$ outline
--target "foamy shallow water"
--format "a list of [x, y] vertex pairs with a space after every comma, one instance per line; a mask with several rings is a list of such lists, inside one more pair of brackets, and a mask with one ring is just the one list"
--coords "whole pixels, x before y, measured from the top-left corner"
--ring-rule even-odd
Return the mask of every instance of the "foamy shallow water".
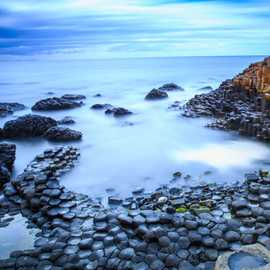
[[[243, 180], [244, 173], [262, 168], [269, 168], [268, 162], [270, 154], [268, 145], [230, 133], [203, 128], [210, 119], [188, 119], [180, 116], [180, 112], [168, 110], [168, 106], [177, 100], [183, 103], [196, 94], [200, 93], [199, 88], [209, 85], [215, 88], [224, 80], [241, 71], [246, 65], [259, 59], [255, 57], [206, 57], [198, 58], [139, 59], [100, 61], [54, 61], [5, 62], [5, 69], [0, 74], [0, 79], [4, 84], [0, 95], [1, 101], [13, 101], [22, 102], [31, 107], [37, 100], [48, 97], [47, 92], [52, 90], [57, 97], [67, 93], [83, 94], [87, 96], [86, 105], [78, 109], [45, 113], [41, 113], [59, 119], [65, 116], [72, 116], [77, 123], [70, 127], [82, 131], [84, 135], [83, 140], [72, 144], [80, 148], [82, 155], [77, 165], [70, 173], [63, 177], [62, 181], [69, 189], [95, 196], [104, 196], [107, 188], [114, 188], [119, 194], [128, 195], [135, 187], [142, 186], [150, 190], [169, 182], [174, 172], [179, 171], [193, 176], [189, 183], [195, 184], [201, 181], [220, 182]], [[17, 147], [16, 174], [20, 173], [34, 157], [45, 149], [60, 144], [48, 142], [42, 139], [16, 141]], [[175, 82], [185, 88], [184, 92], [169, 93], [169, 99], [155, 102], [144, 101], [144, 97], [153, 87], [157, 87], [167, 82]], [[121, 119], [115, 119], [99, 111], [93, 111], [89, 107], [96, 103], [109, 103], [116, 106], [122, 106], [134, 112], [131, 116]], [[6, 121], [16, 116], [0, 119], [0, 126]], [[22, 115], [32, 111], [28, 109], [15, 115]], [[104, 96], [100, 98], [92, 97], [98, 92]], [[205, 171], [212, 171], [207, 175]]]

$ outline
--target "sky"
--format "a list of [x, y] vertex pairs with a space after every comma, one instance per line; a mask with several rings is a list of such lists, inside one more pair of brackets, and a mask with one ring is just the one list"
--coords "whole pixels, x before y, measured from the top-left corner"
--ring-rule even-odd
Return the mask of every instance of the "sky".
[[270, 41], [270, 0], [264, 0], [113, 0], [0, 0], [0, 55], [13, 56], [39, 56], [69, 58], [114, 58], [147, 57], [200, 56], [252, 55], [269, 55]]

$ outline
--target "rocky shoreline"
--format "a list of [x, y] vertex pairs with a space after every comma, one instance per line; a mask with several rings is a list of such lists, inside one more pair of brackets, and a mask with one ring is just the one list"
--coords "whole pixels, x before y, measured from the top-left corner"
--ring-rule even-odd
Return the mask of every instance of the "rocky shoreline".
[[[79, 150], [73, 146], [49, 149], [35, 158], [19, 176], [10, 180], [15, 157], [16, 145], [0, 144], [0, 182], [3, 186], [0, 196], [0, 227], [8, 226], [12, 218], [6, 218], [6, 214], [13, 215], [20, 214], [28, 219], [29, 225], [40, 230], [35, 237], [34, 249], [13, 251], [8, 259], [0, 260], [0, 269], [74, 270], [78, 269], [99, 270], [107, 269], [118, 270], [219, 270], [214, 266], [220, 255], [228, 251], [236, 251], [247, 245], [258, 243], [270, 250], [270, 177], [267, 172], [252, 173], [245, 175], [245, 181], [221, 185], [202, 183], [196, 186], [181, 185], [177, 186], [164, 185], [151, 192], [147, 192], [142, 188], [134, 190], [132, 196], [125, 198], [108, 196], [108, 204], [104, 205], [99, 200], [67, 190], [61, 182], [61, 176], [74, 167], [80, 155]], [[262, 63], [252, 66], [234, 79], [226, 81], [217, 89], [205, 94], [197, 95], [183, 106], [176, 102], [172, 107], [182, 109], [182, 114], [187, 117], [213, 117], [217, 120], [208, 126], [212, 128], [237, 131], [241, 134], [255, 137], [261, 140], [270, 140], [269, 97], [263, 90], [268, 89], [264, 80], [256, 78], [266, 74], [270, 62], [268, 58]], [[58, 125], [75, 123], [71, 117], [58, 122], [52, 118], [38, 115], [26, 115], [7, 122], [0, 131], [0, 137], [4, 139], [40, 137], [56, 141], [80, 140], [82, 133]], [[37, 102], [31, 109], [41, 111], [72, 109], [82, 106], [83, 95], [65, 95], [60, 98], [50, 98]], [[170, 83], [149, 92], [146, 96], [145, 100], [158, 100], [169, 97], [167, 92], [184, 90], [180, 86]], [[116, 117], [121, 117], [133, 114], [129, 110], [107, 104], [95, 104], [90, 109], [101, 110]], [[181, 181], [182, 175], [178, 171], [173, 177]]]
[[[40, 231], [37, 236], [34, 250], [12, 252], [9, 259], [0, 261], [0, 269], [137, 269], [214, 269], [215, 262], [220, 254], [227, 250], [234, 251], [246, 244], [261, 243], [270, 249], [270, 235], [269, 231], [270, 211], [270, 178], [248, 173], [245, 183], [237, 183], [229, 185], [205, 184], [194, 187], [187, 187], [171, 188], [164, 186], [151, 193], [136, 190], [131, 198], [126, 199], [119, 205], [113, 205], [106, 207], [88, 196], [68, 191], [60, 182], [60, 176], [72, 168], [79, 155], [78, 149], [71, 147], [60, 147], [55, 149], [47, 150], [28, 165], [24, 172], [15, 179], [5, 184], [3, 191], [7, 199], [21, 211], [22, 215], [28, 218]], [[0, 210], [4, 207], [1, 203]]]
[[242, 73], [235, 77], [234, 79], [223, 82], [218, 89], [205, 94], [197, 95], [189, 101], [183, 106], [174, 105], [183, 111], [182, 115], [186, 117], [213, 117], [217, 120], [207, 125], [209, 127], [224, 130], [231, 130], [236, 131], [241, 135], [243, 135], [266, 141], [270, 141], [270, 121], [269, 117], [270, 113], [270, 97], [267, 91], [270, 83], [270, 56], [263, 61], [252, 65]]

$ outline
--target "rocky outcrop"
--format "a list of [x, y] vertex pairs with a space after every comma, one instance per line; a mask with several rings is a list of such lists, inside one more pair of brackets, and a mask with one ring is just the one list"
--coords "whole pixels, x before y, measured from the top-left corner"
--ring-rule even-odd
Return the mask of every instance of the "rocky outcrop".
[[83, 103], [81, 102], [75, 101], [71, 99], [63, 98], [59, 98], [55, 97], [53, 98], [49, 98], [38, 101], [32, 108], [32, 110], [37, 111], [49, 111], [58, 110], [71, 109], [79, 107], [83, 105]]
[[241, 73], [234, 78], [232, 82], [234, 87], [241, 90], [245, 91], [248, 93], [270, 93], [270, 57], [266, 57], [263, 61], [252, 64], [246, 69]]
[[73, 141], [80, 140], [82, 137], [82, 133], [68, 128], [60, 127], [53, 127], [49, 129], [48, 129], [44, 135], [44, 137], [51, 141]]
[[96, 110], [105, 110], [105, 114], [109, 115], [113, 115], [115, 117], [120, 117], [127, 116], [132, 114], [132, 112], [127, 109], [126, 109], [122, 107], [115, 107], [110, 104], [95, 104], [91, 106], [91, 109]]
[[0, 186], [5, 183], [9, 181], [10, 179], [16, 154], [16, 145], [12, 144], [0, 144]]
[[168, 98], [168, 94], [164, 91], [157, 89], [152, 89], [145, 97], [146, 100], [158, 100], [166, 98]]
[[36, 137], [43, 136], [44, 134], [48, 129], [57, 125], [57, 121], [49, 117], [42, 116], [38, 115], [31, 115], [30, 114], [20, 117], [17, 118], [17, 119], [6, 122], [3, 128], [3, 137], [8, 138], [15, 138]]
[[261, 140], [270, 140], [270, 93], [267, 92], [270, 88], [269, 73], [269, 62], [270, 58], [267, 58], [263, 61], [252, 65], [242, 73], [231, 80], [228, 80], [222, 83], [218, 89], [205, 94], [197, 95], [186, 103], [184, 106], [179, 108], [185, 111], [181, 114], [187, 117], [192, 117], [207, 116], [217, 118], [217, 121], [206, 125], [211, 128], [215, 128], [225, 130], [233, 130], [238, 132], [239, 134], [254, 137]]
[[180, 86], [174, 83], [167, 83], [157, 89], [164, 91], [178, 91], [176, 90], [180, 91], [184, 91], [184, 89]]
[[16, 111], [22, 110], [26, 108], [23, 104], [17, 103], [0, 103], [0, 117], [4, 117], [10, 114], [12, 114]]

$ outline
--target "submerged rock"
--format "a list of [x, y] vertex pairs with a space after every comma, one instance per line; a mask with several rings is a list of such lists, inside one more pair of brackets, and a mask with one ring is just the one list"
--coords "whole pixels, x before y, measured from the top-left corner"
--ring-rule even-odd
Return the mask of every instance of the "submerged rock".
[[161, 99], [168, 98], [168, 94], [164, 91], [156, 89], [152, 89], [146, 96], [145, 99], [148, 100], [157, 100]]
[[214, 89], [210, 86], [205, 86], [198, 89], [201, 91], [213, 91]]
[[71, 141], [80, 140], [82, 137], [82, 133], [78, 131], [73, 130], [68, 128], [62, 127], [53, 127], [49, 129], [48, 129], [44, 135], [48, 140], [55, 141]]
[[61, 97], [62, 98], [70, 100], [81, 100], [86, 99], [86, 96], [82, 95], [70, 94], [66, 94]]
[[0, 117], [4, 117], [15, 112], [16, 111], [22, 110], [26, 108], [25, 105], [18, 103], [0, 103]]
[[102, 110], [114, 108], [113, 107], [111, 104], [95, 104], [91, 106], [91, 109], [96, 110]]
[[166, 84], [162, 85], [164, 86], [159, 87], [159, 90], [166, 91], [176, 91], [176, 90], [180, 91], [184, 91], [184, 89], [180, 86], [176, 85], [178, 84], [172, 83], [168, 83]]
[[69, 116], [67, 116], [57, 122], [59, 125], [66, 125], [75, 124], [75, 120], [71, 117]]
[[14, 162], [16, 157], [16, 145], [12, 144], [0, 144], [0, 185], [10, 180], [11, 174], [13, 167]]
[[79, 107], [83, 105], [83, 103], [68, 99], [64, 98], [59, 98], [55, 97], [53, 98], [49, 98], [38, 101], [32, 108], [32, 110], [37, 111], [47, 111], [56, 110], [71, 109]]
[[17, 119], [6, 122], [3, 128], [3, 137], [8, 138], [17, 138], [32, 137], [36, 137], [43, 136], [43, 135], [48, 129], [57, 125], [57, 121], [52, 118], [38, 115], [34, 115], [28, 114], [29, 115], [22, 116], [17, 118]]

